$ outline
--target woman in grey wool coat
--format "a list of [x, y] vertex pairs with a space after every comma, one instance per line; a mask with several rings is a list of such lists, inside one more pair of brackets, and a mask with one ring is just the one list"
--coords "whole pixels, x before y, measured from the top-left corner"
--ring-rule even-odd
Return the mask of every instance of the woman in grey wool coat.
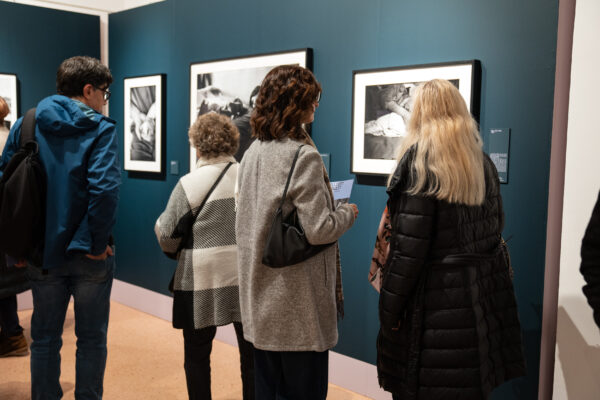
[[[355, 204], [344, 204], [335, 209], [329, 180], [319, 153], [303, 126], [312, 122], [320, 97], [321, 87], [310, 70], [297, 66], [278, 66], [269, 72], [262, 83], [251, 119], [252, 135], [256, 139], [246, 152], [238, 170], [236, 229], [241, 312], [245, 339], [254, 344], [256, 397], [262, 400], [285, 398], [318, 400], [326, 398], [328, 374], [328, 350], [337, 344], [337, 316], [342, 313], [341, 274], [337, 241], [352, 225], [359, 212]], [[285, 217], [295, 207], [309, 243], [315, 245], [332, 243], [325, 250], [298, 264], [281, 268], [270, 268], [262, 263], [263, 249], [295, 155], [301, 145], [299, 154], [282, 210]]]

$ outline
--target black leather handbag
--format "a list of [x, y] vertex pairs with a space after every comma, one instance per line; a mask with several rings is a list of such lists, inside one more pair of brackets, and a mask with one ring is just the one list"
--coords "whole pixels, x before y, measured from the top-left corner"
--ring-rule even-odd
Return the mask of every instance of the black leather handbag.
[[333, 244], [314, 245], [310, 244], [306, 238], [304, 230], [298, 218], [297, 211], [295, 207], [287, 217], [283, 218], [282, 207], [285, 200], [288, 188], [302, 144], [296, 151], [290, 171], [288, 175], [281, 201], [277, 210], [263, 250], [262, 263], [267, 266], [274, 268], [279, 268], [296, 264], [301, 262], [317, 254]]

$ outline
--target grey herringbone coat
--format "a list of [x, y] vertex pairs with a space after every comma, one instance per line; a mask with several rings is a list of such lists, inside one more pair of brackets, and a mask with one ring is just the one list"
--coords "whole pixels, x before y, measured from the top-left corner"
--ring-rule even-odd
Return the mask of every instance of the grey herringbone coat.
[[335, 290], [336, 284], [336, 262], [337, 240], [354, 222], [353, 209], [346, 203], [335, 210], [323, 173], [323, 165], [320, 155], [314, 147], [306, 145], [301, 149], [283, 208], [284, 217], [295, 207], [309, 242], [313, 244], [336, 243], [330, 247], [304, 262], [291, 266], [275, 269], [262, 265], [261, 260], [267, 235], [282, 195], [295, 152], [302, 143], [289, 139], [269, 141], [255, 141], [246, 152], [239, 168], [238, 177], [236, 232], [238, 247], [238, 268], [240, 287], [240, 302], [245, 338], [257, 348], [269, 351], [324, 351], [333, 347], [337, 342], [337, 316]]
[[[235, 237], [235, 211], [234, 190], [238, 164], [232, 156], [226, 156], [206, 160], [201, 158], [197, 163], [197, 169], [181, 178], [174, 189], [165, 210], [157, 220], [155, 228], [156, 236], [163, 251], [168, 254], [176, 253], [185, 232], [193, 222], [193, 239], [185, 244], [178, 256], [178, 263], [174, 278], [173, 326], [177, 328], [198, 329], [210, 326], [219, 326], [241, 321], [239, 303], [237, 268], [237, 249]], [[229, 161], [233, 163], [210, 195], [194, 222], [193, 217], [197, 212], [198, 208]]]

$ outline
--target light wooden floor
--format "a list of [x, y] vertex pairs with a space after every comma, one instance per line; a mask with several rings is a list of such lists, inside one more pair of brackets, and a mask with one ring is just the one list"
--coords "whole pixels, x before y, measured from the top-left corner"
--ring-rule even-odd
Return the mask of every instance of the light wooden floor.
[[[173, 329], [168, 322], [112, 301], [108, 339], [108, 357], [104, 385], [104, 398], [108, 400], [123, 400], [134, 399], [155, 400], [187, 399], [187, 394], [183, 364], [183, 341], [181, 331]], [[241, 380], [239, 370], [239, 354], [236, 347], [215, 340], [211, 357], [212, 377], [212, 391], [214, 400], [230, 400], [241, 399]], [[0, 358], [0, 400], [25, 400], [30, 398], [29, 357], [18, 357]], [[66, 318], [63, 337], [61, 385], [65, 394], [63, 398], [67, 400], [74, 399], [75, 366], [75, 342], [73, 312], [71, 304]], [[368, 398], [351, 392], [337, 386], [329, 384], [328, 399], [335, 400], [359, 400]], [[30, 343], [29, 332], [31, 310], [19, 312], [21, 322]]]

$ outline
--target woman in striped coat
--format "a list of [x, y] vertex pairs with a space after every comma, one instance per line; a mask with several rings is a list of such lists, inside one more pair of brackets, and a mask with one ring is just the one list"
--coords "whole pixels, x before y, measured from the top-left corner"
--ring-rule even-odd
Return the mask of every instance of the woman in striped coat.
[[227, 117], [212, 112], [199, 117], [189, 130], [190, 144], [196, 148], [198, 159], [195, 170], [182, 177], [174, 188], [166, 208], [157, 221], [155, 231], [163, 252], [179, 261], [171, 284], [174, 293], [173, 314], [173, 327], [183, 329], [185, 352], [185, 368], [189, 399], [210, 399], [210, 353], [217, 326], [233, 323], [238, 341], [240, 353], [244, 400], [254, 399], [254, 386], [253, 345], [244, 339], [240, 313], [237, 265], [237, 248], [235, 230], [235, 212], [234, 189], [238, 165], [233, 156], [237, 151], [240, 133]]

